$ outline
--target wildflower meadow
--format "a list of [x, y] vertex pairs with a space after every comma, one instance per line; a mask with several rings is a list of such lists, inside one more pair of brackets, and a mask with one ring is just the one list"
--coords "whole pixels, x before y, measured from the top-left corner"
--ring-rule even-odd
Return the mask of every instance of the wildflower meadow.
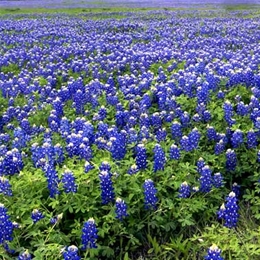
[[54, 12], [10, 12], [0, 15], [0, 258], [5, 260], [14, 259], [24, 260], [35, 259], [59, 260], [102, 259], [137, 260], [145, 259], [208, 260], [260, 260], [260, 91], [260, 9], [224, 8], [138, 10], [132, 11], [114, 10], [90, 11], [83, 9], [78, 13]]

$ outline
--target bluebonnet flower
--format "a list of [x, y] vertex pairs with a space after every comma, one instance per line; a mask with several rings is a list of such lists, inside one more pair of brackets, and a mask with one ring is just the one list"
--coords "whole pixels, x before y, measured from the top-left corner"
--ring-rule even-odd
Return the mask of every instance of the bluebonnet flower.
[[200, 122], [201, 120], [201, 118], [199, 114], [197, 113], [193, 115], [192, 120], [195, 122]]
[[231, 103], [229, 102], [231, 101], [226, 100], [224, 103], [223, 107], [224, 113], [224, 118], [228, 124], [228, 125], [232, 125], [233, 123], [233, 118], [232, 120], [233, 112], [233, 107]]
[[138, 139], [138, 136], [137, 132], [134, 128], [130, 128], [128, 131], [128, 139], [127, 141], [129, 144], [136, 143]]
[[231, 143], [233, 148], [238, 148], [242, 143], [243, 145], [243, 132], [241, 130], [237, 129], [232, 135], [231, 139]]
[[46, 179], [47, 179], [49, 192], [50, 192], [50, 196], [51, 198], [55, 197], [55, 195], [59, 194], [58, 185], [60, 181], [58, 177], [58, 174], [54, 167], [49, 164], [46, 164], [43, 170], [44, 170]]
[[146, 114], [148, 113], [142, 113], [140, 116], [140, 125], [141, 129], [143, 127], [149, 128], [150, 126], [150, 119], [148, 115]]
[[254, 122], [254, 125], [256, 129], [260, 130], [260, 117], [257, 117], [256, 120], [252, 121]]
[[178, 140], [182, 137], [182, 128], [180, 123], [176, 121], [175, 120], [171, 126], [171, 130], [172, 138], [177, 141]]
[[238, 199], [239, 196], [241, 191], [240, 190], [241, 187], [239, 187], [241, 186], [236, 183], [233, 183], [232, 188], [232, 190], [235, 194]]
[[222, 139], [217, 143], [215, 144], [214, 149], [214, 153], [217, 155], [222, 154], [220, 153], [224, 152], [225, 148], [225, 144], [223, 140]]
[[138, 144], [136, 148], [136, 164], [139, 169], [146, 169], [147, 165], [147, 156], [146, 149], [144, 145], [145, 144]]
[[84, 170], [86, 174], [87, 173], [91, 170], [94, 169], [94, 166], [92, 165], [87, 161], [86, 161], [84, 166]]
[[61, 118], [63, 115], [63, 103], [58, 96], [52, 103], [53, 107], [56, 112], [57, 116]]
[[181, 198], [188, 198], [190, 196], [191, 192], [191, 191], [190, 187], [186, 181], [182, 183], [179, 190], [179, 194], [178, 197]]
[[100, 121], [102, 121], [106, 118], [107, 114], [107, 109], [103, 106], [101, 106], [98, 112], [98, 120]]
[[182, 137], [180, 141], [181, 150], [185, 150], [184, 151], [188, 152], [192, 150], [192, 147], [191, 147], [189, 138], [185, 135], [183, 136]]
[[66, 247], [66, 248], [62, 250], [62, 255], [64, 260], [80, 260], [81, 258], [78, 254], [78, 248], [76, 246], [72, 245], [73, 246]]
[[154, 172], [157, 172], [159, 170], [163, 170], [164, 168], [164, 167], [166, 160], [165, 154], [162, 148], [159, 144], [156, 144], [153, 150], [154, 154], [154, 168], [153, 166]]
[[224, 260], [221, 256], [221, 251], [214, 243], [208, 250], [206, 257], [205, 255], [204, 258], [206, 260]]
[[211, 114], [209, 110], [205, 110], [203, 113], [203, 119], [205, 122], [209, 122], [211, 119]]
[[215, 173], [213, 177], [213, 185], [217, 188], [218, 188], [222, 187], [224, 183], [223, 182], [223, 177], [221, 173], [219, 172], [217, 173]]
[[204, 159], [201, 157], [200, 157], [197, 162], [197, 169], [198, 173], [200, 173], [201, 175], [202, 169], [205, 165], [206, 165]]
[[216, 141], [217, 139], [217, 133], [214, 127], [212, 126], [207, 126], [207, 137], [209, 141]]
[[197, 149], [199, 143], [200, 137], [201, 136], [197, 128], [195, 128], [189, 133], [188, 137], [189, 141], [189, 149], [192, 150]]
[[29, 122], [27, 118], [24, 118], [20, 123], [20, 125], [23, 131], [24, 129], [25, 133], [29, 135], [31, 132], [31, 127]]
[[32, 212], [31, 217], [34, 223], [36, 223], [40, 220], [44, 218], [44, 217], [43, 213], [38, 210], [39, 209], [34, 209]]
[[233, 191], [227, 196], [226, 201], [224, 207], [221, 208], [218, 213], [218, 217], [224, 220], [224, 226], [231, 228], [236, 227], [239, 217], [238, 211], [239, 209], [237, 202], [236, 194]]
[[170, 159], [179, 160], [181, 155], [180, 154], [180, 150], [177, 145], [173, 144], [172, 144], [170, 148]]
[[256, 148], [258, 144], [257, 137], [257, 136], [253, 129], [252, 129], [248, 131], [247, 134], [247, 146], [249, 149], [254, 148]]
[[162, 128], [162, 121], [159, 113], [157, 112], [153, 113], [150, 117], [150, 122], [154, 129], [157, 130]]
[[112, 174], [108, 171], [102, 170], [99, 175], [100, 181], [101, 194], [102, 202], [103, 204], [107, 204], [112, 201], [114, 201], [115, 196], [114, 191], [113, 184], [111, 178], [112, 178]]
[[7, 210], [3, 204], [0, 204], [0, 220], [1, 218], [0, 225], [0, 244], [4, 245], [8, 241], [12, 241], [13, 239], [12, 234], [13, 236], [13, 232], [14, 226], [10, 219], [10, 217], [7, 213]]
[[132, 165], [128, 170], [128, 174], [132, 175], [137, 173], [139, 170], [136, 164]]
[[167, 136], [167, 133], [164, 127], [163, 129], [161, 129], [157, 130], [156, 135], [156, 140], [159, 142], [165, 141], [165, 140]]
[[180, 121], [182, 125], [182, 127], [188, 127], [190, 122], [190, 116], [188, 112], [187, 111], [183, 111], [185, 112], [181, 115], [180, 120]]
[[110, 147], [109, 149], [112, 155], [112, 158], [115, 160], [121, 160], [125, 157], [126, 151], [126, 140], [123, 134], [121, 133], [117, 133], [116, 135], [110, 138]]
[[151, 137], [151, 133], [150, 133], [149, 129], [144, 126], [143, 126], [140, 130], [138, 134], [138, 140], [149, 139]]
[[1, 193], [8, 196], [12, 196], [12, 191], [11, 186], [8, 179], [3, 176], [0, 176], [0, 193]]
[[157, 205], [156, 205], [158, 200], [156, 196], [157, 192], [157, 190], [154, 185], [154, 183], [151, 179], [147, 179], [144, 184], [143, 187], [144, 191], [145, 207], [147, 209], [154, 209], [154, 211], [157, 207]]
[[101, 163], [99, 167], [99, 170], [102, 171], [108, 171], [108, 173], [111, 169], [111, 167], [109, 163], [110, 162], [104, 161], [102, 162]]
[[54, 161], [55, 163], [60, 165], [64, 162], [65, 158], [63, 150], [63, 147], [58, 143], [54, 146], [53, 150], [54, 154]]
[[237, 158], [236, 154], [233, 150], [229, 149], [226, 152], [226, 167], [227, 171], [234, 171], [236, 169], [237, 163]]
[[203, 167], [200, 174], [201, 174], [201, 177], [199, 178], [200, 184], [200, 191], [205, 192], [210, 192], [210, 191], [212, 187], [212, 175], [211, 177], [212, 172], [210, 168], [207, 165]]
[[98, 231], [94, 220], [95, 219], [91, 218], [89, 220], [85, 222], [82, 230], [82, 234], [81, 238], [82, 242], [82, 250], [85, 250], [89, 248], [96, 248], [96, 241], [98, 237], [97, 232]]
[[63, 217], [63, 213], [60, 214], [51, 218], [50, 220], [50, 224], [54, 225], [58, 223]]
[[66, 169], [64, 173], [62, 175], [61, 181], [63, 184], [63, 186], [65, 193], [70, 193], [68, 192], [76, 193], [77, 191], [78, 186], [75, 182], [75, 178], [73, 173], [70, 170]]
[[127, 211], [127, 206], [125, 202], [125, 201], [120, 198], [117, 198], [116, 201], [116, 218], [120, 220], [121, 221], [122, 221], [124, 217], [128, 216]]
[[240, 103], [239, 101], [237, 105], [237, 109], [236, 111], [238, 115], [243, 116], [247, 115], [248, 113], [248, 105], [245, 105], [244, 102], [240, 101]]
[[22, 154], [18, 151], [19, 150], [15, 148], [10, 151], [7, 152], [4, 157], [1, 167], [0, 172], [3, 171], [4, 174], [7, 175], [13, 175], [20, 172], [23, 168]]
[[[79, 155], [81, 159], [89, 160], [92, 159], [92, 151], [91, 147], [87, 144], [81, 143], [78, 148], [79, 149], [78, 151], [78, 155]], [[82, 138], [86, 140], [87, 140], [86, 136], [85, 138]]]
[[225, 205], [224, 203], [219, 207], [221, 208], [217, 211], [217, 215], [218, 219], [223, 219], [225, 215], [225, 208], [226, 210]]
[[27, 251], [29, 250], [24, 251], [24, 252], [19, 254], [18, 259], [19, 260], [31, 260], [32, 258], [31, 254]]

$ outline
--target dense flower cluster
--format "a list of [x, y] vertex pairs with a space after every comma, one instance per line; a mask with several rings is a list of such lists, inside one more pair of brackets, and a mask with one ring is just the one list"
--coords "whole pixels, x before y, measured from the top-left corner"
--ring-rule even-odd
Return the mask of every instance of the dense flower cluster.
[[[122, 220], [130, 213], [124, 200], [120, 199], [115, 200], [116, 196], [132, 197], [131, 193], [143, 188], [145, 208], [155, 210], [158, 205], [158, 198], [168, 193], [183, 203], [190, 202], [186, 198], [206, 197], [209, 204], [223, 186], [234, 179], [242, 182], [232, 185], [232, 191], [217, 213], [227, 227], [235, 227], [238, 219], [237, 201], [247, 183], [253, 188], [252, 178], [243, 178], [250, 172], [258, 172], [260, 157], [258, 149], [260, 134], [260, 80], [259, 69], [260, 53], [259, 42], [260, 28], [258, 19], [241, 19], [240, 15], [247, 15], [251, 13], [231, 12], [237, 18], [231, 19], [227, 13], [219, 10], [203, 11], [199, 20], [197, 11], [188, 10], [182, 11], [158, 10], [145, 13], [123, 13], [124, 19], [93, 20], [93, 14], [89, 12], [76, 17], [59, 15], [55, 18], [51, 15], [16, 17], [3, 17], [0, 22], [0, 100], [0, 196], [10, 204], [19, 202], [20, 183], [30, 188], [35, 180], [39, 180], [32, 193], [41, 182], [46, 186], [39, 190], [35, 204], [47, 209], [53, 206], [51, 225], [61, 224], [62, 213], [58, 216], [54, 205], [74, 198], [75, 206], [81, 196], [78, 191], [86, 192], [87, 200], [95, 205], [87, 208], [89, 214], [103, 214], [112, 202], [117, 219]], [[9, 253], [7, 242], [12, 240], [12, 232], [14, 227], [4, 206], [0, 204], [0, 242]], [[84, 224], [82, 238], [83, 249], [96, 247], [97, 231], [94, 220], [90, 219]], [[76, 246], [68, 246], [62, 253], [64, 259], [80, 259]], [[70, 228], [77, 222], [78, 213], [65, 210], [64, 215]], [[221, 259], [219, 249], [212, 245], [205, 259]], [[34, 224], [46, 216], [36, 208], [30, 215]], [[96, 208], [98, 204], [96, 188], [100, 188], [102, 211]], [[29, 252], [22, 252], [18, 259], [31, 259]], [[62, 172], [64, 162], [74, 170]], [[218, 13], [227, 15], [225, 19], [213, 18]], [[26, 229], [22, 233], [22, 239], [28, 235]], [[151, 180], [153, 171], [156, 184]], [[119, 174], [111, 174], [115, 169]], [[171, 175], [175, 179], [172, 186]], [[166, 204], [162, 203], [163, 212]], [[100, 180], [100, 186], [95, 185]]]

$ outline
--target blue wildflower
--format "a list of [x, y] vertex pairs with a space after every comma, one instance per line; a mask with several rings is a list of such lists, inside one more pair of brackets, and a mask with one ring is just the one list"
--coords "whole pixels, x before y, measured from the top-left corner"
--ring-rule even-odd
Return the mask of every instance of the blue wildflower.
[[192, 147], [190, 146], [190, 142], [189, 138], [185, 135], [183, 136], [182, 137], [180, 141], [181, 150], [185, 150], [184, 151], [188, 152], [192, 150]]
[[237, 200], [236, 195], [233, 191], [227, 196], [225, 205], [219, 210], [218, 215], [219, 219], [221, 217], [224, 221], [224, 226], [231, 228], [236, 227], [239, 218], [238, 209], [239, 211], [239, 207], [237, 204]]
[[27, 251], [29, 250], [26, 250], [26, 251], [20, 254], [19, 253], [18, 260], [31, 260], [32, 258], [31, 254]]
[[78, 248], [76, 246], [72, 245], [72, 246], [67, 247], [63, 250], [62, 251], [62, 255], [64, 260], [80, 260], [81, 258], [78, 254]]
[[105, 170], [101, 171], [99, 175], [100, 181], [101, 194], [102, 202], [103, 204], [107, 204], [112, 201], [114, 201], [114, 197], [115, 197], [113, 185], [112, 180], [112, 174], [108, 171], [103, 171]]
[[205, 255], [204, 258], [206, 260], [224, 260], [221, 256], [221, 251], [214, 243], [208, 250], [206, 257]]
[[39, 209], [34, 209], [31, 215], [31, 217], [34, 223], [36, 223], [40, 220], [44, 218], [44, 217], [43, 213], [38, 210]]
[[95, 219], [91, 218], [89, 220], [85, 222], [82, 230], [82, 234], [81, 238], [82, 242], [82, 250], [85, 250], [89, 248], [96, 248], [96, 241], [98, 237], [97, 232], [98, 231], [94, 220]]
[[219, 172], [217, 173], [215, 173], [213, 177], [213, 185], [217, 188], [218, 188], [222, 187], [224, 183], [223, 182], [223, 177], [221, 173]]
[[171, 130], [172, 138], [177, 141], [178, 140], [182, 137], [182, 127], [180, 123], [176, 121], [171, 125]]
[[180, 150], [177, 145], [173, 144], [172, 144], [170, 148], [170, 159], [179, 160], [181, 155], [180, 154]]
[[191, 192], [191, 191], [190, 187], [186, 181], [182, 183], [179, 190], [179, 194], [178, 197], [181, 198], [188, 198], [190, 196]]
[[236, 184], [238, 183], [233, 183], [232, 188], [232, 190], [235, 194], [238, 199], [239, 196], [241, 191], [239, 190], [241, 189], [240, 185]]
[[55, 195], [59, 194], [58, 185], [60, 181], [58, 178], [58, 174], [54, 167], [48, 164], [46, 164], [46, 165], [43, 170], [44, 170], [46, 179], [47, 179], [49, 192], [50, 192], [50, 196], [51, 198], [55, 197]]
[[204, 159], [201, 157], [200, 157], [197, 162], [197, 172], [201, 174], [202, 170], [202, 168], [206, 165]]
[[12, 193], [11, 184], [10, 184], [8, 179], [3, 176], [0, 176], [0, 193], [1, 193], [8, 196], [12, 196]]
[[237, 165], [237, 158], [236, 154], [233, 150], [229, 149], [226, 152], [226, 167], [227, 171], [234, 171]]
[[60, 214], [51, 218], [50, 220], [50, 224], [54, 225], [58, 223], [62, 218], [63, 217], [63, 213]]
[[128, 174], [132, 175], [137, 173], [139, 170], [136, 164], [132, 165], [128, 170]]
[[12, 241], [13, 239], [12, 235], [13, 233], [14, 226], [10, 219], [10, 217], [7, 213], [7, 210], [3, 204], [0, 204], [0, 240], [0, 244], [4, 245], [8, 241]]
[[94, 166], [92, 165], [87, 161], [86, 161], [84, 166], [84, 170], [86, 174], [87, 173], [91, 170], [94, 169]]
[[121, 198], [117, 198], [116, 201], [116, 218], [120, 220], [121, 221], [122, 221], [124, 217], [128, 216], [127, 211], [127, 206], [125, 202]]
[[65, 193], [70, 193], [68, 192], [76, 193], [77, 191], [77, 187], [78, 187], [76, 183], [75, 184], [75, 179], [74, 175], [70, 170], [66, 169], [64, 173], [63, 172], [61, 181], [63, 184], [63, 186]]
[[165, 154], [162, 148], [159, 144], [156, 144], [153, 151], [154, 153], [154, 167], [153, 165], [154, 172], [156, 172], [160, 170], [163, 170], [164, 168], [164, 167], [166, 160]]
[[222, 154], [220, 153], [224, 152], [225, 148], [225, 144], [223, 140], [221, 139], [217, 144], [216, 142], [214, 149], [214, 153], [217, 155]]
[[252, 129], [248, 131], [247, 134], [247, 146], [249, 149], [254, 148], [256, 148], [258, 144], [257, 137], [257, 136], [253, 129]]
[[231, 143], [233, 148], [238, 148], [242, 143], [243, 145], [243, 132], [241, 130], [237, 129], [232, 135], [231, 139]]
[[207, 165], [203, 167], [200, 174], [201, 174], [201, 177], [199, 178], [200, 184], [200, 191], [203, 192], [210, 192], [210, 191], [212, 187], [212, 175], [211, 177], [212, 172], [210, 168]]
[[157, 192], [157, 190], [154, 185], [154, 183], [151, 179], [147, 179], [144, 184], [143, 187], [144, 191], [145, 203], [145, 208], [148, 209], [153, 209], [155, 210], [157, 206], [156, 205], [158, 200], [156, 196]]
[[136, 148], [136, 164], [139, 169], [146, 169], [147, 165], [147, 156], [146, 149], [144, 145], [145, 144], [138, 144]]
[[190, 150], [194, 150], [198, 148], [200, 137], [201, 136], [197, 128], [195, 128], [189, 133], [188, 137], [189, 141], [189, 148]]

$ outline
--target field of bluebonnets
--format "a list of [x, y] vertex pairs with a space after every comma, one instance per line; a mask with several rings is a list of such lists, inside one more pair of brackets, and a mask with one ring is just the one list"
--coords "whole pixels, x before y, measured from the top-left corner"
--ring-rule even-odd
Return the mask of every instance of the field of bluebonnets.
[[109, 13], [104, 19], [104, 13], [72, 15], [58, 14], [35, 14], [2, 16], [0, 20], [0, 238], [0, 259], [173, 259], [260, 259], [260, 199], [259, 195], [260, 141], [260, 22], [256, 11], [191, 11], [164, 11]]

